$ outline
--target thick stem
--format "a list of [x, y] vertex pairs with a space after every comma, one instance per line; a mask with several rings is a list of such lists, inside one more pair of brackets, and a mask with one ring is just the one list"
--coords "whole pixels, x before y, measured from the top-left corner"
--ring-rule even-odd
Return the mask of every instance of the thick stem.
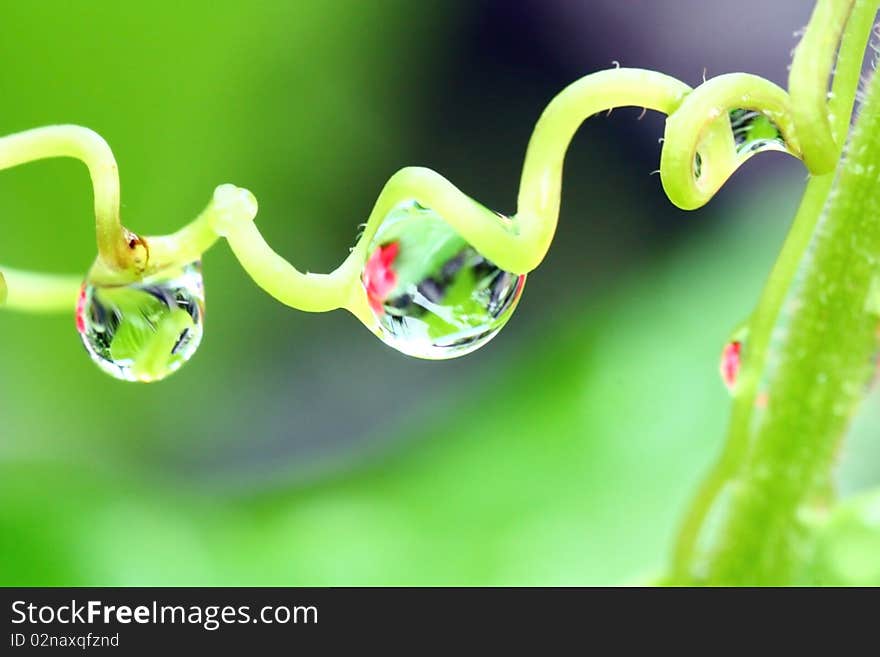
[[[726, 444], [721, 456], [702, 484], [683, 521], [673, 555], [673, 576], [680, 581], [688, 581], [695, 572], [698, 540], [710, 510], [718, 503], [720, 493], [742, 467], [749, 447], [754, 439], [754, 414], [761, 378], [764, 374], [774, 327], [820, 217], [823, 205], [834, 180], [834, 173], [811, 177], [789, 234], [749, 323], [749, 338], [742, 370], [739, 376]], [[831, 0], [820, 0], [802, 42], [796, 51], [790, 81], [794, 110], [801, 120], [797, 125], [802, 148], [809, 151], [817, 146], [825, 155], [814, 153], [813, 159], [827, 157], [829, 135], [845, 135], [849, 124], [866, 45], [870, 35], [878, 4], [877, 0], [860, 0], [844, 3]], [[825, 95], [826, 80], [834, 55], [834, 41], [842, 25], [840, 20], [828, 20], [829, 8], [840, 14], [849, 12], [839, 49], [829, 111], [819, 112], [814, 125], [804, 108], [814, 107], [815, 94]], [[835, 143], [834, 152], [838, 154], [842, 146]], [[827, 130], [830, 115], [831, 131]]]
[[708, 568], [710, 582], [787, 584], [801, 550], [804, 531], [798, 513], [827, 489], [839, 442], [874, 372], [880, 320], [876, 303], [880, 279], [880, 79], [876, 74], [869, 84], [866, 98], [817, 232], [811, 256], [805, 264], [775, 371], [771, 375], [767, 408], [758, 422], [748, 459], [736, 485], [732, 505]]

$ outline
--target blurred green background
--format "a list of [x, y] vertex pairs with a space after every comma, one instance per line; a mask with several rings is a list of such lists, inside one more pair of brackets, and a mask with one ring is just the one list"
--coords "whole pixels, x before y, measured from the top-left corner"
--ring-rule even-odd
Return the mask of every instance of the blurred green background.
[[[641, 581], [662, 569], [683, 506], [721, 444], [729, 403], [716, 369], [725, 337], [750, 310], [796, 206], [804, 174], [799, 162], [772, 155], [750, 164], [708, 207], [689, 215], [668, 206], [655, 175], [663, 120], [625, 108], [589, 122], [577, 137], [568, 162], [560, 233], [546, 263], [531, 276], [514, 319], [488, 347], [459, 361], [434, 363], [408, 359], [387, 348], [346, 314], [309, 315], [285, 309], [254, 287], [222, 243], [204, 258], [208, 312], [205, 342], [192, 362], [167, 382], [146, 386], [111, 381], [87, 359], [70, 318], [0, 313], [0, 585], [148, 585], [613, 584]], [[305, 270], [326, 271], [341, 261], [385, 180], [401, 165], [430, 165], [490, 207], [511, 213], [525, 144], [543, 105], [567, 82], [612, 62], [661, 68], [695, 85], [706, 65], [715, 74], [743, 68], [784, 82], [792, 31], [805, 22], [810, 4], [791, 0], [764, 12], [748, 52], [728, 46], [738, 32], [724, 2], [631, 3], [338, 1], [86, 3], [2, 3], [0, 133], [63, 121], [88, 125], [109, 140], [121, 167], [124, 223], [141, 234], [169, 233], [200, 212], [219, 182], [250, 187], [260, 200], [259, 225], [274, 248]], [[83, 166], [53, 160], [0, 173], [0, 262], [21, 268], [85, 272], [95, 254], [90, 190]], [[869, 401], [842, 456], [841, 487], [858, 491], [879, 476], [880, 399]]]

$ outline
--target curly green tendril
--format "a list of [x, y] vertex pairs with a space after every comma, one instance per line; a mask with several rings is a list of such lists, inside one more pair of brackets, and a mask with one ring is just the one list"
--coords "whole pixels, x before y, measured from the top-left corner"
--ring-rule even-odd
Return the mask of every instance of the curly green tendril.
[[[108, 286], [134, 284], [196, 261], [220, 238], [225, 238], [241, 265], [258, 286], [284, 304], [310, 313], [346, 308], [374, 332], [380, 332], [363, 276], [376, 235], [389, 216], [405, 202], [430, 210], [481, 256], [510, 274], [525, 275], [542, 263], [552, 241], [559, 216], [564, 157], [572, 138], [585, 118], [623, 105], [650, 109], [667, 114], [660, 164], [661, 184], [672, 203], [686, 210], [704, 206], [742, 163], [768, 146], [802, 159], [811, 175], [804, 200], [762, 296], [748, 323], [749, 341], [736, 388], [730, 436], [725, 450], [685, 519], [674, 557], [674, 574], [684, 577], [691, 568], [699, 534], [711, 504], [739, 465], [747, 447], [749, 423], [774, 324], [814, 230], [819, 213], [815, 210], [828, 194], [848, 130], [864, 54], [879, 0], [819, 0], [803, 37], [795, 51], [787, 91], [758, 76], [741, 73], [721, 75], [693, 88], [674, 78], [651, 70], [616, 68], [590, 74], [569, 85], [550, 102], [537, 123], [528, 146], [519, 189], [517, 213], [505, 218], [478, 203], [434, 170], [410, 166], [395, 173], [383, 187], [355, 247], [338, 268], [328, 274], [302, 273], [268, 245], [254, 222], [258, 203], [249, 191], [227, 184], [217, 188], [205, 211], [174, 235], [140, 237], [121, 226], [118, 167], [106, 142], [90, 129], [69, 125], [43, 127], [0, 138], [0, 170], [51, 157], [71, 157], [86, 163], [93, 185], [98, 256], [86, 280]], [[0, 266], [0, 302], [9, 308], [27, 311], [72, 311], [82, 290], [80, 278], [19, 271]], [[159, 348], [166, 350], [196, 317], [191, 308], [187, 317], [177, 312], [166, 335], [151, 340], [154, 351], [140, 358], [146, 381]], [[763, 141], [743, 144], [741, 121], [767, 133]], [[397, 250], [381, 254], [390, 262]]]
[[[832, 68], [839, 39], [852, 13], [848, 30], [868, 34], [871, 2], [821, 1], [792, 65], [790, 93], [759, 76], [737, 73], [712, 78], [695, 89], [670, 76], [648, 70], [619, 68], [592, 73], [568, 86], [548, 105], [535, 127], [525, 158], [516, 214], [507, 219], [485, 208], [436, 172], [422, 167], [405, 167], [392, 176], [381, 191], [357, 244], [342, 264], [330, 274], [302, 273], [270, 248], [253, 222], [257, 203], [248, 191], [228, 185], [218, 187], [210, 204], [200, 216], [175, 234], [156, 237], [140, 237], [121, 226], [118, 170], [110, 148], [100, 136], [85, 128], [69, 125], [43, 127], [0, 138], [0, 169], [51, 157], [71, 157], [86, 163], [93, 183], [98, 257], [90, 276], [107, 281], [132, 280], [197, 259], [220, 237], [224, 236], [243, 267], [260, 287], [286, 305], [312, 313], [347, 308], [369, 327], [374, 325], [360, 279], [370, 242], [388, 212], [402, 201], [413, 200], [436, 211], [472, 246], [498, 266], [513, 273], [527, 273], [539, 266], [551, 244], [559, 215], [563, 162], [569, 143], [583, 120], [599, 112], [625, 106], [642, 107], [668, 114], [660, 165], [661, 182], [670, 200], [681, 209], [696, 209], [707, 203], [737, 168], [755, 152], [737, 150], [729, 115], [730, 109], [754, 110], [775, 123], [789, 152], [803, 159], [812, 174], [829, 173], [836, 163], [852, 105], [862, 51], [853, 47], [841, 52], [831, 100], [825, 101], [825, 81]], [[47, 311], [72, 309], [79, 285], [70, 278], [3, 269], [8, 308]], [[863, 20], [857, 20], [852, 6], [862, 7]]]

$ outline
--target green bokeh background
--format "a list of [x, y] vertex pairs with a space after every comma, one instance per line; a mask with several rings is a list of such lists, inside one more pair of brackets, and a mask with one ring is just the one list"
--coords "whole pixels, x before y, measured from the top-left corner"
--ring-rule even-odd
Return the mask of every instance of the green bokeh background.
[[[716, 370], [722, 343], [753, 304], [796, 205], [803, 175], [798, 163], [779, 160], [762, 174], [738, 181], [707, 208], [688, 216], [665, 206], [658, 184], [606, 128], [630, 130], [638, 111], [590, 123], [576, 139], [567, 173], [560, 237], [545, 265], [531, 276], [516, 315], [490, 346], [457, 362], [427, 363], [398, 356], [343, 313], [315, 316], [284, 309], [254, 286], [222, 243], [204, 258], [208, 311], [205, 342], [191, 363], [168, 381], [148, 386], [115, 382], [88, 362], [71, 319], [0, 313], [0, 585], [91, 585], [611, 584], [644, 581], [662, 568], [684, 504], [721, 443], [729, 402]], [[56, 1], [3, 4], [0, 133], [66, 121], [98, 130], [114, 148], [122, 175], [124, 223], [142, 234], [170, 232], [202, 210], [217, 183], [232, 182], [252, 189], [260, 200], [259, 224], [273, 247], [304, 269], [325, 271], [342, 259], [386, 178], [408, 163], [431, 166], [498, 211], [511, 211], [523, 151], [532, 124], [557, 84], [551, 74], [513, 96], [518, 72], [479, 92], [447, 65], [459, 52], [472, 5], [440, 2], [77, 3]], [[85, 271], [94, 257], [90, 190], [83, 166], [53, 160], [0, 173], [0, 263], [53, 271]], [[848, 492], [878, 479], [878, 399], [870, 400], [842, 457], [841, 485]], [[473, 125], [461, 134], [456, 116]]]

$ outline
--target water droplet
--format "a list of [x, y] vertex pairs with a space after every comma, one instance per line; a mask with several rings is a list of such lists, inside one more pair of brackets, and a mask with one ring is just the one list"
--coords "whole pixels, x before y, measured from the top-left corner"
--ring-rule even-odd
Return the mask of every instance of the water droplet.
[[194, 355], [202, 339], [204, 318], [204, 289], [200, 263], [196, 262], [181, 268], [168, 270], [128, 285], [98, 285], [87, 282], [83, 285], [76, 309], [76, 327], [91, 358], [102, 370], [114, 377], [122, 380], [148, 382], [161, 380], [177, 370]]
[[729, 112], [729, 117], [737, 155], [748, 155], [765, 151], [774, 151], [789, 152], [783, 134], [776, 124], [767, 116], [759, 111], [744, 109], [734, 109]]
[[398, 205], [386, 216], [371, 244], [362, 277], [369, 304], [378, 323], [379, 336], [389, 345], [408, 355], [430, 359], [447, 359], [472, 352], [490, 340], [510, 318], [523, 289], [526, 277], [502, 270], [486, 259], [468, 243], [435, 212], [411, 200]]

